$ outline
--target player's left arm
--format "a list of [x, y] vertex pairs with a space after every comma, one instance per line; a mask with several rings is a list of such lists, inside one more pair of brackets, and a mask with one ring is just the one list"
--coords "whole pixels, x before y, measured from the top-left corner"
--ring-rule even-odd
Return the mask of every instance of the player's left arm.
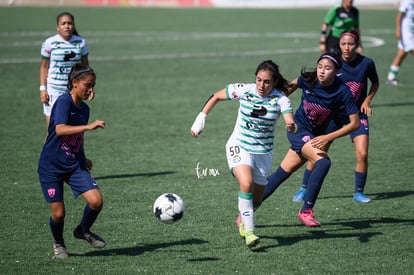
[[368, 79], [370, 80], [371, 84], [369, 91], [367, 96], [361, 105], [360, 112], [364, 113], [364, 114], [369, 116], [372, 115], [371, 103], [379, 88], [379, 80], [375, 64], [376, 63], [372, 62], [368, 71]]
[[284, 114], [283, 113], [283, 118], [285, 122], [287, 131], [293, 133], [293, 134], [297, 132], [297, 126], [294, 120], [293, 112], [289, 112]]
[[375, 82], [371, 84], [370, 90], [367, 96], [363, 102], [361, 106], [361, 107], [360, 111], [365, 114], [369, 116], [372, 115], [371, 103], [379, 87], [379, 82]]
[[288, 132], [295, 133], [298, 131], [297, 126], [294, 120], [293, 109], [291, 101], [285, 96], [284, 96], [280, 98], [278, 103], [281, 107], [282, 115], [285, 122], [286, 128]]

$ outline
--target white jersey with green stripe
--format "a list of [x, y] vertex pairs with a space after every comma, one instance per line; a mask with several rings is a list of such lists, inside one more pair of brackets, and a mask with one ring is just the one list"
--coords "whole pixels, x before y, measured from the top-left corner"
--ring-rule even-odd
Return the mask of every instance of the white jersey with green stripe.
[[72, 65], [81, 61], [81, 58], [88, 55], [88, 48], [86, 44], [85, 39], [77, 35], [73, 35], [69, 41], [64, 40], [59, 34], [55, 35], [47, 39], [42, 43], [41, 52], [41, 57], [49, 60], [49, 67], [48, 71], [47, 84], [63, 86], [67, 85], [68, 78]]
[[287, 96], [276, 88], [268, 95], [263, 97], [258, 94], [255, 83], [249, 84], [238, 83], [227, 85], [226, 90], [228, 100], [239, 100], [240, 105], [236, 123], [234, 130], [230, 139], [235, 138], [239, 141], [239, 146], [250, 153], [259, 154], [263, 154], [271, 152], [273, 148], [276, 124], [281, 114], [289, 113], [293, 113], [292, 105]]

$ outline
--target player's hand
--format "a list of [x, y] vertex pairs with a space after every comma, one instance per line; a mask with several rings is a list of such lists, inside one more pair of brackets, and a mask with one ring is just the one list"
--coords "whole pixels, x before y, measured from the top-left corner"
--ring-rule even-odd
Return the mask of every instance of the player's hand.
[[297, 123], [290, 123], [292, 124], [287, 124], [286, 127], [287, 131], [293, 134], [295, 134], [297, 132], [298, 128], [296, 124]]
[[361, 106], [361, 112], [368, 116], [371, 116], [372, 114], [372, 110], [370, 105], [368, 104], [364, 104], [364, 102]]
[[47, 105], [49, 105], [49, 98], [48, 94], [46, 90], [42, 90], [41, 92], [40, 90], [40, 99], [41, 103], [43, 103]]
[[322, 150], [326, 151], [327, 147], [328, 148], [330, 140], [328, 139], [326, 135], [321, 135], [316, 137], [311, 140], [310, 140], [312, 147]]
[[90, 170], [92, 169], [93, 165], [91, 160], [86, 158], [85, 160], [85, 164], [87, 169]]
[[90, 130], [93, 130], [99, 128], [105, 128], [105, 122], [102, 120], [97, 120], [93, 122], [88, 125]]
[[190, 135], [191, 133], [192, 137], [196, 137], [201, 134], [201, 133], [204, 128], [205, 124], [205, 120], [207, 115], [201, 112], [200, 112], [196, 118], [192, 126], [191, 125]]

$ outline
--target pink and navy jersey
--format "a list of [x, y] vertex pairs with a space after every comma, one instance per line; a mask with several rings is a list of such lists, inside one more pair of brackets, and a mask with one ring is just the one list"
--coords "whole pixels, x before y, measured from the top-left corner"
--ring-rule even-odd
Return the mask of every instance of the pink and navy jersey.
[[[378, 82], [379, 80], [375, 64], [373, 60], [367, 57], [357, 54], [356, 58], [352, 61], [348, 62], [342, 59], [342, 67], [340, 71], [337, 76], [343, 81], [346, 86], [348, 86], [354, 98], [359, 110], [361, 109], [361, 106], [368, 94], [368, 79], [373, 84]], [[344, 108], [341, 108], [336, 115], [335, 122], [338, 127], [342, 127], [345, 124], [349, 123], [349, 118]], [[361, 112], [360, 111], [359, 116], [363, 119], [367, 119], [367, 115]]]
[[65, 173], [69, 172], [78, 167], [85, 167], [85, 157], [83, 149], [83, 144], [84, 134], [82, 133], [65, 136], [58, 136], [56, 133], [56, 125], [63, 124], [76, 126], [79, 125], [85, 125], [88, 123], [89, 115], [89, 107], [83, 102], [78, 106], [75, 105], [69, 93], [66, 93], [59, 97], [53, 107], [48, 128], [48, 135], [40, 157], [38, 171], [40, 172]]
[[342, 67], [338, 75], [341, 80], [349, 87], [356, 102], [358, 107], [360, 107], [367, 96], [368, 86], [368, 79], [373, 83], [378, 83], [379, 80], [375, 64], [372, 59], [361, 55], [357, 54], [356, 58], [350, 62], [348, 62], [342, 59]]
[[334, 119], [337, 111], [343, 108], [343, 109], [347, 115], [358, 113], [358, 108], [350, 90], [340, 79], [336, 77], [334, 83], [328, 87], [321, 86], [319, 82], [312, 87], [306, 82], [301, 75], [298, 79], [298, 88], [303, 89], [301, 103], [295, 114], [295, 122], [298, 124], [299, 128], [305, 129], [311, 132], [315, 135], [319, 135], [324, 133], [330, 121]]

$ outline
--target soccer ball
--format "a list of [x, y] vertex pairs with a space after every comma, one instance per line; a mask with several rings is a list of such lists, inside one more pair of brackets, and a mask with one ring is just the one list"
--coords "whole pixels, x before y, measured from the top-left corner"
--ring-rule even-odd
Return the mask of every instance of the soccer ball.
[[173, 193], [164, 193], [157, 198], [154, 203], [153, 208], [153, 212], [156, 218], [161, 222], [169, 224], [174, 223], [182, 218], [184, 213], [185, 208], [183, 200], [177, 195]]

